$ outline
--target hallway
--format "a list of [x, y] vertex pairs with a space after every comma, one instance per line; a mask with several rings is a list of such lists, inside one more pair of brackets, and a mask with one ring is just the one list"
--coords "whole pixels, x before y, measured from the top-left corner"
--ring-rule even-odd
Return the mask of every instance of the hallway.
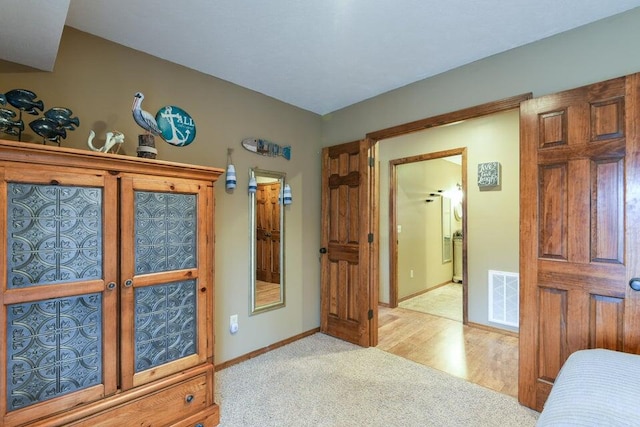
[[443, 317], [461, 322], [463, 319], [463, 289], [461, 283], [450, 282], [448, 283], [431, 289], [417, 296], [402, 301], [397, 305], [402, 308]]

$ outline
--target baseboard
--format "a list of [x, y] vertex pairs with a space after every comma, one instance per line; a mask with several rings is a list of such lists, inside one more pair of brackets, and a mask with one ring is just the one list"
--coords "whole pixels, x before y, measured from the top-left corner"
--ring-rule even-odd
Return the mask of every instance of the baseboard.
[[467, 324], [465, 325], [472, 327], [485, 330], [491, 332], [499, 333], [510, 336], [514, 337], [519, 338], [519, 333], [517, 332], [512, 331], [499, 328], [486, 325], [472, 322], [467, 322]]
[[402, 302], [407, 300], [418, 296], [428, 292], [450, 284], [452, 283], [452, 279], [441, 283], [429, 288], [421, 290], [417, 292], [404, 297], [398, 299], [398, 303]]
[[215, 371], [219, 371], [234, 365], [240, 363], [278, 348], [314, 334], [320, 331], [319, 327], [299, 334], [281, 341], [275, 343], [265, 347], [258, 349], [246, 354], [230, 360], [215, 365]]

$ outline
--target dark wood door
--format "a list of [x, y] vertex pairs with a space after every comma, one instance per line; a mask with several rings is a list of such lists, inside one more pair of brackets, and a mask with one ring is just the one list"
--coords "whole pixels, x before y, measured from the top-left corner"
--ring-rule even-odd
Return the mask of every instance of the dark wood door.
[[280, 283], [280, 208], [279, 197], [281, 189], [280, 182], [272, 183], [259, 184], [256, 193], [256, 279], [272, 283]]
[[638, 237], [640, 230], [639, 79], [637, 74], [530, 100], [521, 103], [521, 218], [520, 247], [521, 301], [519, 399], [522, 404], [540, 411], [562, 365], [570, 354], [580, 349], [601, 348], [637, 353], [640, 349], [640, 294], [628, 286], [630, 278], [640, 275]]
[[326, 250], [321, 259], [321, 331], [325, 333], [362, 346], [377, 345], [377, 282], [371, 273], [372, 261], [375, 246], [369, 236], [373, 236], [372, 221], [374, 209], [371, 204], [373, 183], [371, 169], [369, 165], [369, 142], [365, 140], [323, 148], [322, 191], [322, 251]]

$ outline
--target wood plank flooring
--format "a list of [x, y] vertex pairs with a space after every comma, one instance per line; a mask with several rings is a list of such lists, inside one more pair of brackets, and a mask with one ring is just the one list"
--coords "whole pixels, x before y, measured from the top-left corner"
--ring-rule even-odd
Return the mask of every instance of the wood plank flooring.
[[464, 325], [460, 322], [398, 307], [393, 309], [379, 306], [379, 349], [431, 367], [480, 385], [517, 398], [518, 382], [518, 337]]

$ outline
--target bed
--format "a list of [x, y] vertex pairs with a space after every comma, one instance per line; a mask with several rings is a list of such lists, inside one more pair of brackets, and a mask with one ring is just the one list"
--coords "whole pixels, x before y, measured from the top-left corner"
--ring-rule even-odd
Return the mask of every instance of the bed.
[[537, 423], [537, 427], [562, 426], [640, 426], [640, 355], [601, 349], [590, 349], [575, 352], [567, 360], [561, 369]]

